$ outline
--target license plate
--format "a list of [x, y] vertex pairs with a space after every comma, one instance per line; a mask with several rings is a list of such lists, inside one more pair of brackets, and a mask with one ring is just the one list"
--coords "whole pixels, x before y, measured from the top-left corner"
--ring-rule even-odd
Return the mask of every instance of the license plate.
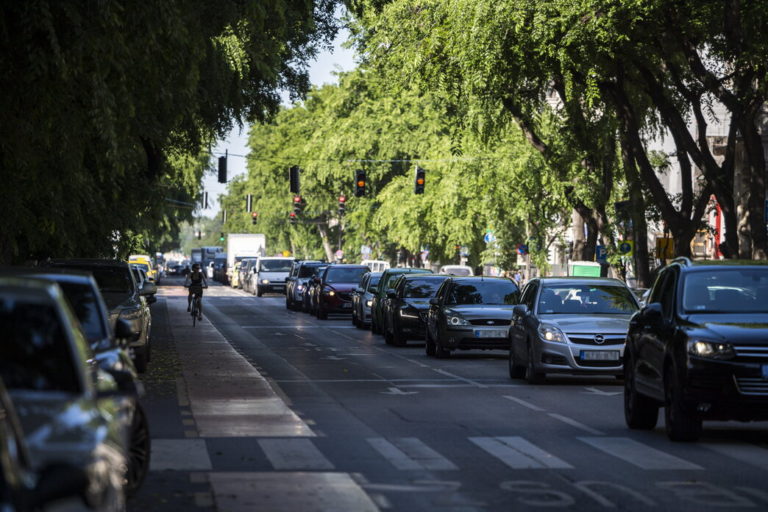
[[505, 330], [474, 330], [474, 334], [476, 338], [504, 338], [507, 334]]
[[580, 353], [580, 359], [587, 361], [619, 361], [619, 351], [592, 351], [582, 350]]
[[764, 364], [763, 366], [762, 364], [762, 377], [764, 380], [768, 380], [768, 364]]

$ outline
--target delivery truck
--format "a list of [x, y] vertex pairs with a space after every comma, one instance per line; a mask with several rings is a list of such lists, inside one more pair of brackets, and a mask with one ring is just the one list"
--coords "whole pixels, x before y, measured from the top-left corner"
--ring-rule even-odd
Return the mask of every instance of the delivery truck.
[[233, 233], [228, 235], [226, 252], [227, 256], [227, 268], [226, 272], [228, 283], [232, 284], [232, 272], [234, 271], [236, 263], [245, 258], [263, 257], [266, 253], [266, 249], [265, 234], [259, 234]]

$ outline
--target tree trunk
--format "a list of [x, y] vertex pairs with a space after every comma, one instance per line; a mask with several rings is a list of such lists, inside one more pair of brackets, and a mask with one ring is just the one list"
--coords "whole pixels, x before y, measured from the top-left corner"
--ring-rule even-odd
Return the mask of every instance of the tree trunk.
[[630, 209], [630, 218], [632, 222], [632, 234], [634, 245], [633, 260], [637, 287], [646, 288], [651, 286], [650, 277], [647, 224], [645, 214], [646, 207], [642, 191], [641, 182], [631, 148], [623, 135], [621, 139], [622, 158], [629, 191]]
[[328, 229], [326, 223], [317, 224], [318, 229], [326, 255], [326, 259], [329, 263], [334, 261], [334, 256], [333, 252], [328, 236]]

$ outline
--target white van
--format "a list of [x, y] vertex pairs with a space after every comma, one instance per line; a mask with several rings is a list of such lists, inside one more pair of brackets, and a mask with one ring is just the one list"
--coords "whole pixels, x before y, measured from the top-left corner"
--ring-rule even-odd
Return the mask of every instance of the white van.
[[259, 257], [252, 269], [253, 273], [251, 287], [252, 292], [261, 297], [264, 293], [269, 292], [285, 293], [286, 287], [286, 279], [288, 278], [290, 270], [295, 259], [287, 257]]
[[439, 274], [445, 275], [462, 276], [474, 276], [474, 272], [472, 268], [468, 266], [462, 265], [445, 265], [440, 268]]
[[362, 260], [361, 264], [369, 267], [372, 272], [382, 272], [385, 270], [390, 268], [390, 263], [386, 261], [378, 260]]

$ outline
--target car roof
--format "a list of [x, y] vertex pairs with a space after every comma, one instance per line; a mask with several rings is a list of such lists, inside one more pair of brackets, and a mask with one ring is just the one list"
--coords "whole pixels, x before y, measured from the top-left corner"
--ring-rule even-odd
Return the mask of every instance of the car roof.
[[544, 277], [536, 278], [544, 285], [564, 285], [587, 284], [594, 284], [617, 285], [626, 286], [626, 283], [616, 278], [600, 277], [561, 276], [557, 277]]
[[332, 265], [328, 265], [329, 268], [368, 268], [368, 266], [367, 265], [355, 264], [334, 264]]
[[477, 281], [482, 281], [486, 280], [490, 281], [493, 280], [500, 281], [498, 280], [508, 281], [514, 283], [510, 278], [498, 276], [449, 276], [443, 275], [440, 277], [445, 277], [450, 280], [458, 282]]
[[48, 264], [55, 266], [67, 266], [92, 267], [112, 267], [117, 266], [125, 268], [129, 266], [128, 262], [120, 260], [89, 258], [74, 258], [70, 259], [54, 259], [49, 261]]
[[445, 280], [452, 277], [444, 274], [416, 273], [408, 273], [403, 275], [402, 275], [400, 279], [407, 280], [417, 280], [415, 279], [424, 280], [424, 279], [431, 280]]

